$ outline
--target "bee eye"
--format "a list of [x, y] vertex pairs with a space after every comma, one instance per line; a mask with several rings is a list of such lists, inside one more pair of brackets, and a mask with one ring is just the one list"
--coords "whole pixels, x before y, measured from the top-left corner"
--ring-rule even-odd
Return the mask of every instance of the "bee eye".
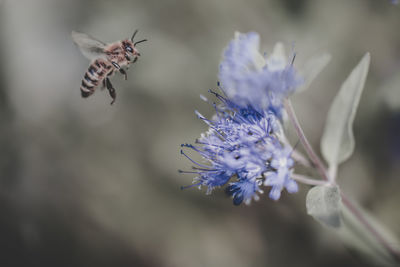
[[132, 53], [133, 51], [131, 47], [129, 46], [127, 46], [126, 49], [128, 52]]

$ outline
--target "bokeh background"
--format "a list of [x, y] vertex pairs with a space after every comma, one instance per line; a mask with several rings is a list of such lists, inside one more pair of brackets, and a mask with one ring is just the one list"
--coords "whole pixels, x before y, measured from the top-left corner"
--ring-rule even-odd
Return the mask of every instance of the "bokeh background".
[[[207, 128], [192, 112], [197, 109], [207, 116], [212, 115], [212, 108], [199, 99], [199, 95], [216, 86], [218, 66], [222, 51], [235, 32], [258, 31], [262, 38], [262, 51], [270, 52], [275, 42], [281, 41], [297, 52], [296, 64], [300, 65], [315, 53], [330, 52], [333, 60], [305, 93], [293, 96], [293, 103], [306, 133], [317, 151], [329, 105], [343, 81], [365, 52], [369, 51], [373, 59], [355, 123], [356, 152], [339, 170], [339, 182], [345, 192], [368, 210], [400, 238], [400, 176], [400, 33], [400, 6], [384, 0], [323, 1], [311, 0], [248, 0], [156, 1], [0, 0], [0, 266], [76, 266], [194, 266], [368, 266], [370, 262], [364, 260], [345, 248], [335, 236], [327, 232], [305, 212], [305, 196], [309, 187], [303, 185], [297, 195], [284, 194], [279, 202], [273, 202], [264, 195], [260, 201], [247, 206], [234, 207], [222, 190], [208, 196], [195, 188], [180, 191], [180, 186], [190, 184], [193, 176], [177, 174], [177, 169], [189, 169], [191, 164], [179, 153], [181, 143], [191, 142]], [[138, 38], [148, 38], [149, 42], [140, 45], [141, 59], [128, 70], [128, 82], [117, 73], [112, 80], [117, 92], [117, 102], [111, 107], [108, 92], [99, 90], [89, 99], [80, 98], [79, 85], [89, 63], [73, 43], [70, 36], [72, 30], [82, 31], [107, 42], [129, 37], [135, 29], [139, 29]]]

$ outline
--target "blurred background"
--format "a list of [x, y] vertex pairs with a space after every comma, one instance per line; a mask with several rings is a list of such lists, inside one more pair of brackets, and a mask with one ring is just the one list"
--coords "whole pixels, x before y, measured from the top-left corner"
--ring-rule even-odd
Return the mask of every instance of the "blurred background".
[[[210, 117], [213, 109], [200, 99], [199, 95], [216, 86], [218, 67], [222, 51], [235, 32], [257, 31], [261, 34], [263, 52], [270, 52], [275, 42], [282, 41], [287, 45], [289, 53], [293, 43], [297, 53], [296, 64], [300, 65], [313, 55], [324, 52], [332, 53], [332, 61], [306, 92], [294, 96], [292, 101], [306, 133], [317, 151], [329, 105], [344, 79], [366, 51], [371, 52], [371, 67], [355, 122], [356, 150], [352, 158], [340, 167], [339, 182], [345, 192], [374, 215], [400, 238], [400, 176], [400, 6], [384, 0], [324, 1], [311, 0], [197, 1], [171, 0], [158, 1], [36, 0], [0, 0], [0, 122], [0, 266], [83, 266], [230, 266], [366, 266], [370, 263], [348, 251], [335, 236], [327, 232], [305, 212], [305, 196], [309, 187], [303, 185], [297, 195], [284, 194], [279, 202], [273, 202], [265, 195], [256, 203], [234, 207], [230, 199], [219, 189], [209, 196], [194, 188], [181, 191], [179, 186], [191, 184], [193, 176], [177, 174], [177, 169], [189, 169], [191, 165], [179, 152], [181, 143], [192, 143], [207, 126], [193, 114], [195, 109]], [[139, 29], [137, 39], [148, 38], [149, 42], [138, 45], [142, 58], [128, 70], [128, 81], [118, 74], [111, 78], [118, 95], [113, 107], [107, 92], [99, 90], [88, 99], [81, 99], [79, 88], [83, 76], [89, 65], [69, 36], [72, 30], [85, 32], [107, 43], [130, 37], [134, 29]]]

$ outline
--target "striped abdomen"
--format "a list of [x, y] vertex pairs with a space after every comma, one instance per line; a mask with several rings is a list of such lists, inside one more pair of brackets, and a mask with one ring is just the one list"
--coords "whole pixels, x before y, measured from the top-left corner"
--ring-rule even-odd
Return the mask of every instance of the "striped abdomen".
[[94, 93], [99, 84], [103, 82], [105, 78], [113, 72], [113, 66], [107, 61], [103, 59], [96, 59], [90, 66], [85, 74], [80, 87], [82, 97], [87, 97]]

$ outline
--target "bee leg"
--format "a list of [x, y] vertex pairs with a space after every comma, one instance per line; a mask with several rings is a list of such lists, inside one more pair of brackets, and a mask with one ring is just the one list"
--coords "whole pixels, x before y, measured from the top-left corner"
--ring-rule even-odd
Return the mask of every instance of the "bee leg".
[[134, 63], [138, 60], [138, 56], [137, 58], [136, 56], [132, 62], [133, 63]]
[[120, 70], [121, 68], [119, 64], [113, 61], [111, 62], [116, 69]]
[[120, 70], [119, 68], [119, 72], [123, 75], [124, 75], [126, 81], [127, 79], [127, 74], [125, 70], [121, 68]]
[[103, 78], [101, 90], [105, 89], [106, 87], [106, 80], [104, 79]]
[[112, 105], [115, 101], [116, 97], [116, 93], [114, 88], [113, 87], [109, 79], [110, 78], [105, 78], [105, 80], [106, 86], [109, 92], [109, 93], [113, 100], [112, 101], [110, 104]]

